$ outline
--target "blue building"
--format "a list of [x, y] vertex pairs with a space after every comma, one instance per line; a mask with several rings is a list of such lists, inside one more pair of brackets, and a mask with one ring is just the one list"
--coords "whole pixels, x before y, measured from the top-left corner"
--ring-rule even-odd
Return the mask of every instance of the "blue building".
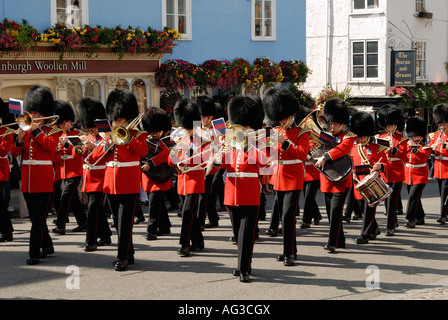
[[[149, 27], [160, 31], [166, 26], [179, 31], [183, 38], [177, 42], [172, 52], [157, 58], [159, 64], [171, 59], [180, 59], [198, 64], [210, 59], [227, 60], [242, 58], [251, 62], [258, 57], [266, 57], [275, 62], [292, 59], [305, 60], [306, 54], [306, 37], [305, 0], [130, 0], [125, 2], [113, 0], [0, 0], [0, 20], [7, 18], [20, 23], [23, 19], [41, 32], [57, 23], [65, 23], [68, 27], [99, 26], [112, 28], [117, 26], [139, 28], [143, 31]], [[58, 98], [69, 99], [68, 89], [75, 83], [76, 96], [95, 95], [104, 101], [109, 91], [117, 85], [140, 91], [142, 108], [152, 105], [158, 105], [160, 93], [154, 85], [153, 77], [155, 73], [153, 69], [146, 72], [116, 72], [112, 70], [100, 75], [92, 69], [81, 74], [68, 72], [63, 72], [29, 75], [25, 77], [15, 74], [2, 77], [3, 81], [0, 85], [0, 94], [4, 99], [10, 97], [21, 99], [28, 86], [38, 81], [52, 88]]]

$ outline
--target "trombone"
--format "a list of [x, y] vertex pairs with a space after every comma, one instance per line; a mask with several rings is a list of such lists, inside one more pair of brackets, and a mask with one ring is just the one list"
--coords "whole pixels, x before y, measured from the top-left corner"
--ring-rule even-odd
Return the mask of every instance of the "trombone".
[[49, 116], [45, 117], [33, 118], [29, 112], [24, 112], [24, 113], [18, 116], [16, 120], [16, 122], [22, 130], [26, 131], [30, 130], [33, 123], [37, 121], [49, 119], [54, 119], [49, 123], [47, 124], [51, 125], [55, 124], [58, 121], [59, 117], [58, 115]]
[[[130, 122], [126, 127], [121, 125], [116, 125], [111, 127], [111, 131], [108, 136], [104, 138], [104, 140], [99, 143], [88, 155], [84, 160], [85, 163], [90, 166], [94, 166], [116, 145], [120, 146], [123, 145], [127, 145], [131, 140], [132, 136], [129, 131], [134, 128], [138, 126], [144, 115], [144, 113], [140, 113], [137, 117]], [[88, 160], [92, 154], [96, 151], [97, 148], [107, 143], [110, 136], [111, 142], [108, 147], [100, 157], [92, 164], [89, 163]]]

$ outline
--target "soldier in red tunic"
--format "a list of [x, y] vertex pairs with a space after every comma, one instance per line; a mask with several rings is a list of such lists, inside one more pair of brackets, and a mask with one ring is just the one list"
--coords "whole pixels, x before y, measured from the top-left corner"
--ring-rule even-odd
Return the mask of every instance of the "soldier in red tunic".
[[[380, 172], [384, 172], [387, 167], [386, 150], [386, 146], [381, 146], [373, 142], [373, 136], [375, 132], [375, 126], [373, 117], [368, 112], [358, 112], [353, 114], [350, 120], [350, 128], [353, 133], [357, 135], [355, 143], [352, 150], [352, 158], [354, 165], [354, 172], [356, 180], [354, 186], [366, 176], [374, 171]], [[358, 244], [366, 244], [370, 240], [374, 240], [380, 232], [375, 216], [377, 206], [370, 207], [366, 201], [364, 201], [363, 214], [363, 220], [361, 234], [355, 241]], [[354, 192], [355, 200], [363, 200], [362, 196], [355, 187]]]
[[406, 153], [408, 138], [401, 133], [404, 128], [404, 120], [401, 109], [400, 107], [393, 105], [385, 105], [380, 108], [377, 115], [379, 126], [387, 131], [378, 135], [378, 137], [382, 139], [389, 140], [390, 145], [386, 153], [389, 164], [387, 170], [383, 175], [386, 181], [392, 189], [391, 195], [387, 198], [385, 203], [387, 218], [386, 236], [393, 236], [395, 229], [398, 224], [397, 219], [397, 212], [399, 207], [402, 207], [400, 194], [404, 178], [404, 164], [406, 160]]
[[[317, 159], [316, 166], [323, 170], [326, 162], [333, 161], [347, 155], [349, 155], [352, 149], [356, 135], [349, 131], [347, 127], [349, 120], [349, 113], [346, 103], [342, 99], [336, 98], [332, 98], [325, 103], [323, 110], [323, 115], [335, 142], [336, 146]], [[350, 174], [347, 178], [337, 182], [331, 181], [321, 174], [320, 183], [321, 190], [324, 194], [327, 213], [330, 223], [330, 229], [328, 242], [323, 248], [334, 253], [336, 248], [345, 248], [345, 239], [342, 222], [342, 217], [344, 204], [347, 192], [350, 188], [352, 184], [352, 177]]]
[[[82, 186], [81, 191], [87, 194], [87, 215], [86, 244], [83, 251], [89, 252], [97, 250], [97, 246], [103, 246], [111, 243], [111, 237], [112, 233], [108, 223], [105, 211], [105, 200], [106, 196], [103, 192], [103, 188], [104, 176], [106, 168], [106, 160], [103, 158], [94, 166], [84, 163], [83, 165]], [[98, 144], [102, 143], [103, 139], [93, 120], [98, 119], [106, 119], [106, 114], [104, 106], [97, 98], [85, 97], [79, 101], [77, 108], [80, 123], [83, 129], [89, 133], [84, 138], [83, 146], [80, 152], [85, 160]]]
[[12, 156], [16, 157], [21, 156], [22, 162], [21, 188], [27, 207], [32, 225], [30, 236], [29, 256], [26, 262], [31, 265], [39, 263], [39, 259], [54, 253], [53, 243], [48, 231], [46, 220], [49, 211], [53, 200], [55, 175], [52, 161], [55, 156], [62, 130], [45, 125], [46, 119], [36, 120], [39, 118], [52, 116], [54, 112], [54, 99], [52, 93], [47, 88], [37, 85], [32, 87], [26, 92], [24, 103], [24, 110], [30, 113], [34, 121], [26, 131], [20, 127], [16, 139], [11, 151]]
[[448, 146], [447, 142], [448, 134], [448, 104], [439, 104], [433, 107], [433, 120], [439, 126], [439, 130], [429, 135], [430, 137], [430, 144], [434, 158], [434, 176], [437, 180], [441, 199], [440, 212], [440, 216], [437, 220], [438, 223], [443, 224], [447, 221], [448, 205], [447, 206], [448, 188]]
[[[6, 185], [9, 180], [10, 172], [10, 166], [8, 156], [14, 142], [14, 130], [9, 127], [2, 127], [0, 130], [0, 242], [13, 241], [13, 233], [14, 229], [8, 212], [7, 207], [3, 193]], [[8, 107], [0, 97], [0, 113], [2, 125], [6, 125], [8, 121]]]
[[87, 220], [87, 216], [84, 210], [84, 207], [79, 197], [78, 190], [80, 182], [81, 184], [83, 160], [81, 155], [74, 152], [74, 146], [67, 141], [67, 136], [79, 136], [80, 131], [72, 128], [75, 118], [75, 114], [72, 107], [66, 101], [55, 100], [55, 115], [59, 116], [58, 121], [54, 124], [63, 131], [60, 143], [57, 149], [54, 166], [56, 174], [56, 180], [60, 181], [59, 188], [59, 192], [55, 192], [55, 196], [60, 197], [53, 202], [57, 205], [56, 211], [58, 215], [56, 223], [56, 227], [51, 232], [65, 235], [66, 224], [70, 210], [72, 211], [76, 219], [78, 226], [72, 231], [85, 231]]
[[294, 114], [299, 110], [300, 106], [296, 98], [292, 92], [284, 88], [273, 88], [267, 91], [263, 99], [263, 108], [266, 115], [270, 121], [279, 123], [280, 127], [276, 129], [278, 136], [278, 140], [272, 151], [276, 157], [274, 161], [274, 170], [271, 179], [273, 188], [276, 192], [279, 212], [283, 229], [283, 252], [276, 260], [283, 261], [285, 266], [292, 266], [297, 253], [296, 238], [296, 226], [295, 215], [298, 209], [300, 193], [303, 188], [305, 171], [303, 162], [306, 161], [309, 148], [309, 131], [301, 128], [294, 123], [293, 118]]
[[140, 159], [147, 154], [148, 148], [146, 141], [147, 133], [136, 129], [137, 124], [133, 123], [133, 127], [129, 128], [127, 127], [139, 117], [139, 111], [137, 101], [134, 95], [131, 91], [123, 89], [113, 89], [109, 95], [106, 104], [106, 115], [113, 128], [119, 126], [125, 127], [129, 134], [129, 142], [115, 144], [112, 140], [106, 143], [93, 152], [92, 161], [96, 161], [100, 157], [104, 157], [106, 161], [106, 169], [104, 178], [103, 191], [107, 194], [115, 218], [118, 235], [118, 249], [117, 258], [114, 262], [114, 268], [117, 272], [127, 270], [128, 264], [134, 264], [134, 249], [132, 239], [133, 220], [136, 208], [139, 204], [138, 199], [140, 192], [141, 180]]
[[406, 123], [406, 133], [409, 138], [407, 148], [405, 170], [405, 181], [409, 195], [408, 200], [406, 214], [406, 218], [408, 221], [405, 226], [408, 228], [415, 228], [415, 225], [423, 225], [425, 213], [421, 201], [422, 192], [428, 182], [429, 172], [427, 162], [432, 150], [430, 146], [426, 144], [425, 139], [427, 135], [426, 122], [423, 118], [415, 116], [408, 119]]
[[189, 256], [191, 250], [202, 250], [204, 247], [204, 239], [201, 230], [199, 221], [197, 217], [199, 196], [205, 192], [205, 173], [204, 168], [205, 164], [201, 165], [203, 157], [199, 154], [203, 152], [206, 145], [202, 139], [194, 134], [195, 129], [200, 128], [195, 122], [200, 123], [200, 114], [196, 102], [188, 99], [182, 99], [175, 103], [173, 110], [175, 121], [179, 127], [184, 129], [186, 133], [185, 142], [187, 144], [186, 148], [178, 148], [174, 147], [168, 161], [171, 166], [179, 166], [181, 171], [178, 172], [177, 183], [177, 192], [183, 198], [181, 234], [179, 242], [181, 246], [178, 250], [179, 256]]

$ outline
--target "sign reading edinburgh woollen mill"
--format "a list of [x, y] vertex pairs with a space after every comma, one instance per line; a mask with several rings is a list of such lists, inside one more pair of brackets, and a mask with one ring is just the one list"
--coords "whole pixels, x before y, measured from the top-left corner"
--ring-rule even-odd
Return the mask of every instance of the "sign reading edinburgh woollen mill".
[[416, 82], [416, 54], [414, 50], [405, 50], [397, 51], [391, 50], [391, 87], [398, 86], [415, 86]]

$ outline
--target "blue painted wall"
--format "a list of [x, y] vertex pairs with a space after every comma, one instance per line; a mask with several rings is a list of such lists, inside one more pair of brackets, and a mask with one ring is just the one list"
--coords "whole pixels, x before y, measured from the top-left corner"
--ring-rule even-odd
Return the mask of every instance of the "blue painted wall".
[[[227, 59], [242, 58], [251, 61], [259, 57], [268, 57], [273, 61], [278, 62], [282, 60], [297, 59], [305, 61], [306, 55], [306, 43], [305, 0], [277, 0], [277, 41], [255, 42], [251, 40], [251, 0], [192, 0], [192, 7], [193, 22], [192, 29], [192, 41], [180, 41], [172, 54], [166, 54], [163, 60], [172, 59], [181, 59], [198, 64], [210, 59]], [[89, 0], [89, 24], [93, 26], [114, 27], [119, 25], [124, 28], [130, 26], [145, 29], [150, 26], [156, 29], [162, 30], [161, 0], [129, 0], [125, 2], [121, 0]], [[20, 22], [24, 19], [41, 32], [51, 26], [50, 0], [0, 0], [0, 19], [6, 18]]]

